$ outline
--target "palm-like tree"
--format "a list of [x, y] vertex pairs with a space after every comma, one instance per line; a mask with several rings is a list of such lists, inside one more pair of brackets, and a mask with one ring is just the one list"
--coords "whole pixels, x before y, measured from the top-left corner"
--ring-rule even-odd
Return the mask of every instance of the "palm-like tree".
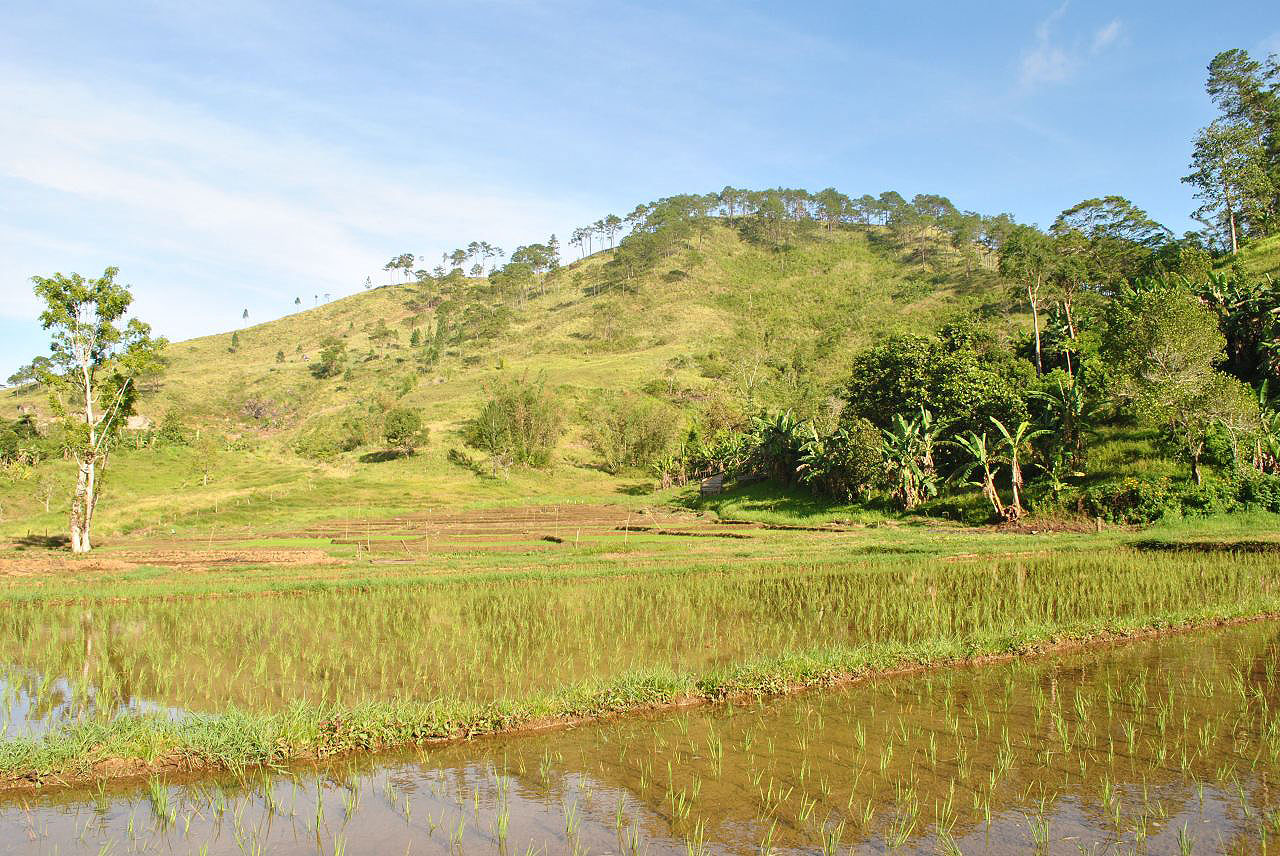
[[935, 420], [930, 411], [922, 407], [918, 416], [908, 419], [897, 413], [890, 429], [882, 430], [884, 455], [887, 468], [895, 483], [894, 493], [905, 510], [910, 510], [926, 499], [936, 495], [937, 481], [933, 457], [933, 447], [946, 422]]
[[1024, 420], [1011, 431], [993, 415], [990, 420], [1000, 432], [1007, 455], [1006, 460], [1010, 467], [1010, 478], [1012, 493], [1012, 502], [1005, 510], [1006, 520], [1015, 521], [1025, 513], [1021, 503], [1021, 490], [1023, 483], [1021, 468], [1022, 454], [1031, 452], [1031, 441], [1050, 432], [1044, 429], [1032, 430], [1029, 422]]
[[1254, 438], [1253, 466], [1260, 472], [1273, 473], [1280, 471], [1280, 410], [1274, 409], [1269, 392], [1269, 381], [1264, 380], [1258, 392], [1259, 414], [1259, 426]]
[[789, 485], [795, 475], [804, 441], [803, 431], [805, 426], [804, 420], [797, 418], [789, 410], [770, 414], [761, 414], [754, 419], [754, 432], [758, 439], [757, 452], [759, 463], [769, 475]]
[[1078, 383], [1064, 383], [1059, 379], [1057, 392], [1032, 391], [1030, 395], [1047, 403], [1049, 407], [1049, 428], [1058, 433], [1061, 445], [1073, 458], [1084, 451], [1084, 433], [1098, 412], [1099, 404], [1088, 400]]
[[968, 482], [981, 488], [985, 497], [991, 502], [997, 515], [1003, 517], [1006, 512], [995, 484], [994, 470], [999, 461], [993, 449], [989, 448], [986, 433], [979, 435], [971, 430], [965, 435], [958, 435], [951, 442], [966, 452], [971, 459], [953, 473], [952, 479], [969, 481], [977, 471], [981, 473], [981, 479]]

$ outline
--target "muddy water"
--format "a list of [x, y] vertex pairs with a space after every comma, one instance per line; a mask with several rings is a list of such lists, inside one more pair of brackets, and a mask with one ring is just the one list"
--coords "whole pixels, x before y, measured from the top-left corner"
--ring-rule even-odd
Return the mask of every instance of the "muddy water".
[[238, 780], [141, 783], [93, 792], [0, 796], [0, 853], [707, 853], [938, 852], [949, 853], [1257, 852], [1280, 845], [1280, 675], [1280, 623], [1258, 623], [1052, 658], [904, 676], [741, 706], [709, 706], [559, 730]]

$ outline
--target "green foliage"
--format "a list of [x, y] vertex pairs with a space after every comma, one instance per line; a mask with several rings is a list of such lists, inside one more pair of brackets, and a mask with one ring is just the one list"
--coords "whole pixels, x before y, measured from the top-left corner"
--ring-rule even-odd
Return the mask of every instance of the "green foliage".
[[330, 336], [325, 339], [317, 360], [311, 367], [311, 373], [318, 379], [330, 378], [342, 373], [345, 364], [347, 351], [345, 342], [339, 338]]
[[846, 421], [829, 434], [822, 434], [813, 426], [809, 425], [810, 435], [801, 447], [797, 471], [800, 482], [818, 493], [842, 502], [863, 501], [868, 500], [884, 481], [885, 470], [880, 431], [866, 419], [854, 418]]
[[1123, 291], [1109, 304], [1103, 351], [1121, 381], [1121, 392], [1131, 398], [1140, 412], [1161, 427], [1175, 448], [1189, 461], [1194, 479], [1200, 482], [1200, 460], [1211, 428], [1218, 423], [1237, 436], [1247, 435], [1257, 427], [1258, 415], [1257, 399], [1239, 380], [1220, 373], [1213, 367], [1221, 358], [1226, 343], [1213, 312], [1193, 297], [1184, 285], [1165, 280], [1149, 281]]
[[385, 410], [380, 403], [375, 403], [365, 411], [353, 407], [336, 414], [316, 416], [307, 422], [293, 444], [293, 450], [302, 457], [319, 461], [332, 461], [340, 455], [383, 440], [384, 430], [381, 415]]
[[0, 419], [0, 466], [16, 465], [25, 466], [32, 466], [54, 451], [50, 446], [49, 438], [42, 437], [33, 419], [27, 415], [12, 421]]
[[[996, 515], [1003, 517], [1005, 510], [995, 483], [995, 470], [1000, 462], [992, 444], [988, 444], [987, 433], [980, 434], [970, 431], [966, 434], [956, 436], [951, 442], [964, 452], [967, 457], [951, 476], [952, 480], [964, 481], [981, 489], [985, 498], [990, 502]], [[974, 481], [975, 474], [981, 475]]]
[[846, 418], [862, 417], [883, 430], [892, 430], [900, 413], [918, 413], [923, 409], [943, 415], [955, 433], [989, 431], [991, 417], [1019, 421], [1028, 418], [1023, 394], [1030, 379], [1029, 367], [989, 347], [980, 352], [976, 343], [957, 336], [945, 338], [906, 336], [892, 338], [855, 357], [843, 394]]
[[1112, 523], [1135, 525], [1149, 524], [1163, 518], [1219, 514], [1253, 507], [1271, 511], [1278, 495], [1275, 478], [1256, 475], [1244, 480], [1222, 479], [1206, 479], [1199, 484], [1190, 483], [1176, 484], [1166, 477], [1150, 477], [1130, 476], [1093, 485], [1081, 492], [1078, 501], [1079, 510]]
[[385, 417], [383, 427], [385, 440], [389, 448], [410, 456], [426, 442], [428, 433], [422, 422], [421, 410], [413, 408], [398, 407], [388, 412]]
[[1274, 474], [1248, 473], [1241, 479], [1239, 493], [1239, 500], [1244, 507], [1251, 510], [1260, 510], [1275, 513], [1280, 513], [1280, 476]]
[[92, 521], [100, 493], [100, 470], [104, 468], [113, 444], [133, 410], [138, 391], [138, 380], [158, 371], [165, 339], [152, 339], [149, 326], [136, 318], [120, 324], [133, 300], [129, 288], [114, 281], [119, 269], [109, 266], [98, 279], [87, 279], [79, 274], [33, 277], [34, 291], [46, 306], [39, 316], [42, 325], [51, 335], [51, 363], [40, 379], [50, 389], [50, 403], [61, 420], [65, 449], [78, 465], [77, 485], [71, 508], [71, 539], [74, 552], [88, 552]]
[[28, 364], [21, 367], [8, 377], [6, 383], [11, 387], [23, 387], [40, 382], [43, 375], [51, 369], [52, 364], [49, 358], [42, 356], [37, 356]]
[[933, 451], [944, 425], [935, 422], [931, 412], [922, 407], [918, 414], [910, 418], [895, 413], [890, 429], [882, 429], [882, 448], [886, 471], [894, 498], [903, 510], [909, 511], [917, 507], [920, 503], [937, 495], [938, 481]]
[[1150, 523], [1168, 514], [1176, 512], [1178, 508], [1170, 480], [1166, 478], [1153, 479], [1130, 476], [1119, 480], [1094, 485], [1084, 491], [1081, 498], [1081, 507], [1084, 512], [1110, 522], [1128, 524]]
[[789, 411], [761, 412], [752, 418], [749, 442], [752, 449], [749, 466], [759, 475], [776, 480], [785, 485], [790, 484], [796, 476], [806, 439], [804, 421], [796, 417]]
[[1224, 336], [1227, 355], [1226, 368], [1245, 382], [1280, 381], [1280, 283], [1270, 277], [1250, 278], [1238, 269], [1188, 281], [1198, 284], [1194, 293], [1217, 313], [1219, 327]]
[[1243, 240], [1273, 234], [1280, 219], [1280, 65], [1274, 55], [1265, 63], [1253, 59], [1245, 50], [1233, 49], [1218, 53], [1210, 63], [1206, 90], [1220, 114], [1196, 135], [1189, 174], [1182, 179], [1195, 187], [1202, 205], [1193, 215], [1204, 224], [1220, 245], [1234, 254]]
[[162, 418], [155, 435], [156, 441], [162, 445], [171, 446], [186, 446], [191, 444], [191, 434], [184, 411], [180, 408], [175, 406], [168, 409]]
[[503, 467], [517, 465], [542, 468], [550, 465], [555, 447], [563, 428], [563, 408], [559, 400], [546, 388], [543, 380], [530, 381], [525, 377], [498, 382], [490, 391], [489, 399], [482, 405], [479, 413], [464, 425], [463, 434], [465, 444], [488, 454], [494, 472]]
[[630, 469], [647, 469], [664, 458], [680, 429], [680, 416], [673, 408], [647, 396], [627, 394], [605, 402], [592, 410], [587, 416], [586, 435], [588, 442], [601, 459], [605, 471], [615, 474]]

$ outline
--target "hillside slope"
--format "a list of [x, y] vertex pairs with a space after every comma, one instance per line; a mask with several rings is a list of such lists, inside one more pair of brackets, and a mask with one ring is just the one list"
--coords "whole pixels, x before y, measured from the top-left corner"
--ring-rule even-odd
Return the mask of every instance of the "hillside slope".
[[[1280, 235], [1273, 236], [1252, 242], [1241, 249], [1238, 255], [1239, 263], [1249, 275], [1256, 277], [1265, 275], [1274, 278], [1280, 278]], [[1229, 267], [1233, 259], [1229, 255], [1220, 262], [1219, 267]]]
[[[899, 332], [927, 332], [960, 313], [1003, 313], [1003, 287], [994, 273], [980, 265], [972, 271], [940, 245], [895, 246], [871, 226], [816, 231], [781, 255], [743, 239], [737, 230], [719, 223], [630, 286], [600, 291], [609, 250], [574, 263], [547, 277], [522, 301], [488, 295], [488, 281], [458, 279], [452, 294], [442, 295], [434, 281], [379, 288], [256, 326], [169, 345], [167, 369], [145, 388], [138, 410], [158, 423], [172, 407], [181, 410], [189, 427], [215, 433], [227, 443], [216, 468], [193, 459], [194, 449], [146, 450], [118, 455], [107, 484], [132, 499], [130, 512], [106, 511], [118, 529], [149, 525], [157, 515], [180, 514], [263, 489], [280, 496], [295, 488], [315, 491], [318, 478], [342, 481], [342, 496], [392, 509], [423, 502], [497, 501], [534, 492], [595, 495], [627, 489], [598, 471], [581, 435], [582, 413], [603, 396], [645, 389], [691, 414], [718, 392], [762, 404], [815, 412], [843, 376], [853, 353], [879, 338]], [[445, 460], [464, 421], [474, 413], [487, 385], [505, 376], [540, 376], [569, 404], [569, 431], [562, 445], [560, 474], [517, 477], [501, 485], [489, 484]], [[393, 406], [421, 407], [432, 434], [428, 451], [413, 458], [370, 466], [367, 447], [321, 464], [294, 454], [297, 439], [320, 424]], [[18, 485], [0, 489], [5, 529], [58, 524], [62, 518]], [[346, 345], [346, 370], [337, 377], [317, 379], [311, 371], [328, 336]], [[20, 406], [45, 412], [41, 392], [30, 388], [0, 396], [0, 416], [14, 418]], [[419, 343], [439, 343], [434, 359], [426, 356], [429, 344], [409, 345], [416, 330]], [[1022, 324], [1020, 317], [999, 325], [1012, 332]], [[442, 486], [434, 495], [425, 485], [433, 478]]]

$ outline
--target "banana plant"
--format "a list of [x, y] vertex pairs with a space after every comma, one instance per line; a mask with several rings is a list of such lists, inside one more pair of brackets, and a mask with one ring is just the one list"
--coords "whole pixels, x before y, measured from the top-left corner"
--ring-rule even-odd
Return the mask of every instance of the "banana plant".
[[[995, 484], [995, 469], [999, 462], [994, 450], [989, 447], [986, 433], [979, 435], [971, 430], [966, 434], [957, 436], [950, 442], [965, 451], [969, 456], [970, 460], [960, 466], [952, 475], [952, 479], [965, 481], [982, 489], [984, 495], [992, 504], [997, 517], [1005, 517], [1005, 509]], [[980, 480], [973, 480], [974, 472], [981, 472]]]
[[1254, 436], [1254, 444], [1253, 465], [1259, 472], [1270, 473], [1280, 472], [1280, 411], [1274, 408], [1269, 389], [1269, 381], [1264, 380], [1258, 391], [1259, 415], [1259, 423], [1257, 432]]
[[990, 420], [1000, 433], [1007, 456], [1006, 461], [1010, 467], [1010, 478], [1012, 497], [1011, 503], [1005, 510], [1005, 518], [1012, 522], [1020, 518], [1025, 513], [1020, 500], [1023, 483], [1021, 467], [1023, 453], [1031, 453], [1031, 441], [1050, 432], [1044, 429], [1032, 430], [1031, 425], [1028, 421], [1021, 421], [1011, 432], [997, 417], [991, 416]]
[[789, 410], [773, 413], [762, 413], [754, 419], [753, 431], [757, 439], [756, 452], [759, 464], [767, 474], [789, 485], [795, 476], [804, 440], [803, 433], [806, 423], [795, 416]]
[[1088, 400], [1078, 383], [1064, 383], [1060, 378], [1057, 392], [1032, 391], [1029, 396], [1048, 403], [1050, 424], [1049, 428], [1058, 433], [1060, 445], [1074, 458], [1084, 452], [1084, 433], [1097, 414], [1100, 404]]
[[883, 452], [888, 472], [895, 485], [894, 494], [904, 510], [911, 510], [923, 501], [937, 495], [937, 480], [932, 450], [946, 423], [935, 419], [929, 410], [921, 408], [919, 416], [908, 419], [896, 413], [891, 428], [883, 431]]

